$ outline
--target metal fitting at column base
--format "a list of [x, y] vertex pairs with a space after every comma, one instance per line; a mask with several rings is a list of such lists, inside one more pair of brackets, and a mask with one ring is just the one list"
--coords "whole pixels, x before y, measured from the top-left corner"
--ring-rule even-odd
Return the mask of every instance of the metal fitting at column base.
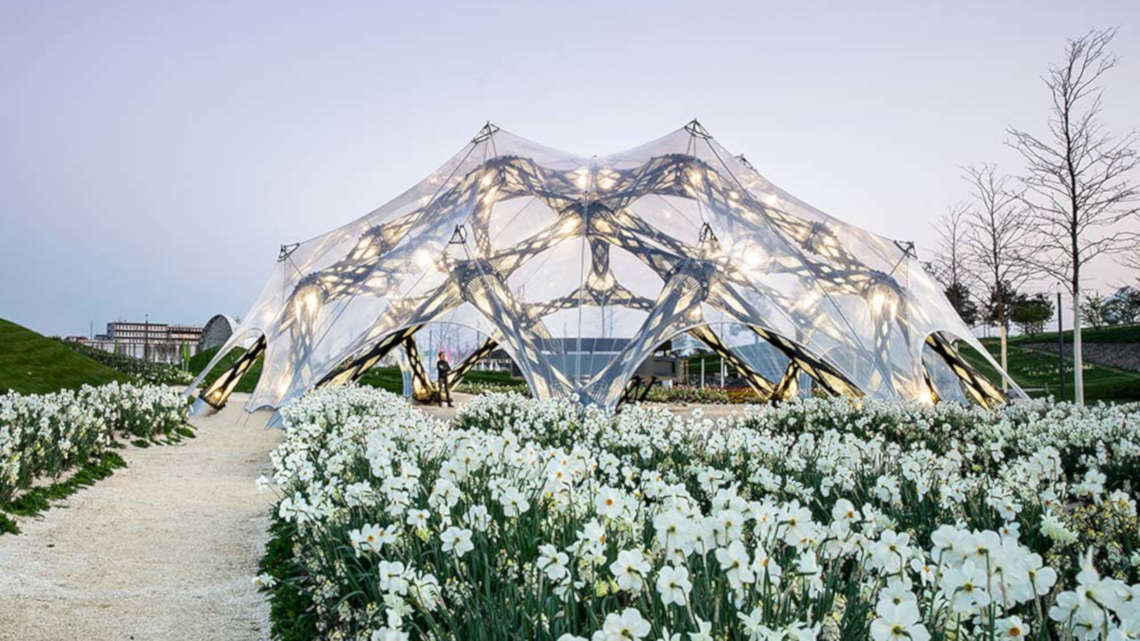
[[194, 402], [191, 406], [189, 413], [189, 417], [205, 417], [215, 414], [218, 410], [201, 398], [195, 398]]
[[275, 411], [268, 421], [266, 425], [267, 428], [273, 428], [284, 429], [284, 420], [282, 415], [280, 411]]

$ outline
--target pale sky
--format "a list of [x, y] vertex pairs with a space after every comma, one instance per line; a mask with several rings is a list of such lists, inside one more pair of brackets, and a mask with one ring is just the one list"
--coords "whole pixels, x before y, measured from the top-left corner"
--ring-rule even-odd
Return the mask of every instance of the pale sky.
[[[1004, 146], [1006, 126], [1041, 131], [1049, 102], [1039, 77], [1061, 56], [1065, 39], [1097, 27], [1120, 27], [1114, 47], [1122, 62], [1106, 81], [1105, 124], [1119, 134], [1140, 126], [1140, 2], [907, 2], [884, 3], [646, 2], [467, 4], [394, 3], [0, 2], [0, 316], [48, 334], [85, 334], [119, 318], [201, 324], [218, 311], [241, 316], [261, 288], [281, 244], [313, 237], [385, 203], [432, 171], [462, 147], [487, 120], [542, 144], [586, 155], [611, 153], [649, 141], [698, 117], [716, 138], [781, 187], [834, 216], [893, 238], [933, 245], [932, 221], [968, 192], [959, 172], [962, 165], [994, 161], [1010, 174], [1021, 170], [1019, 158]], [[1091, 286], [1106, 291], [1130, 276], [1106, 261], [1095, 267]]]

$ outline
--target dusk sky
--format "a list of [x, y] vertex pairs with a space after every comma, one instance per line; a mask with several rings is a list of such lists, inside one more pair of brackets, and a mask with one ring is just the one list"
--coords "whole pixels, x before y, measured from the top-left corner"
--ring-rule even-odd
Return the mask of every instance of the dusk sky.
[[[307, 239], [366, 213], [421, 179], [459, 150], [486, 120], [546, 145], [585, 155], [611, 153], [652, 140], [697, 117], [723, 145], [747, 159], [773, 182], [831, 215], [893, 238], [915, 240], [928, 258], [935, 219], [967, 194], [960, 166], [993, 161], [1010, 174], [1021, 171], [1020, 159], [1005, 146], [1007, 126], [1042, 132], [1049, 102], [1040, 78], [1061, 57], [1065, 40], [1095, 28], [1120, 27], [1113, 49], [1122, 61], [1106, 80], [1105, 124], [1120, 135], [1140, 125], [1140, 2], [907, 2], [888, 3], [531, 3], [483, 5], [411, 3], [4, 3], [0, 20], [0, 271], [0, 316], [47, 334], [85, 334], [117, 318], [200, 324], [217, 312], [241, 316], [261, 288], [281, 244]], [[1107, 291], [1136, 277], [1103, 260], [1086, 286]]]

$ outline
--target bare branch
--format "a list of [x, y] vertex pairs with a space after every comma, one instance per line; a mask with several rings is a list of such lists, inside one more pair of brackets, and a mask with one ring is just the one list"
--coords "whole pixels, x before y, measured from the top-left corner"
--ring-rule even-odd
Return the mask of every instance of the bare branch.
[[945, 214], [935, 223], [938, 240], [933, 261], [936, 276], [945, 288], [956, 284], [964, 284], [972, 277], [965, 246], [968, 227], [969, 207], [962, 202], [950, 206]]
[[1033, 263], [1025, 251], [1033, 228], [1028, 222], [1024, 191], [1015, 189], [1015, 181], [1008, 176], [999, 174], [994, 164], [964, 168], [963, 178], [970, 184], [972, 200], [970, 209], [965, 218], [967, 228], [963, 244], [968, 263], [973, 266], [975, 279], [992, 295], [996, 315], [1001, 325], [1008, 326], [1008, 306], [1012, 301], [1003, 300], [1004, 294], [1016, 290], [1035, 274]]
[[1121, 264], [1136, 271], [1137, 280], [1140, 280], [1140, 243], [1132, 243], [1125, 251], [1119, 260]]
[[1098, 256], [1126, 251], [1140, 240], [1139, 233], [1116, 229], [1127, 219], [1140, 217], [1140, 193], [1134, 181], [1140, 159], [1135, 150], [1137, 136], [1134, 131], [1118, 137], [1105, 132], [1101, 123], [1103, 93], [1101, 85], [1106, 75], [1118, 62], [1108, 49], [1117, 30], [1092, 31], [1066, 43], [1063, 63], [1050, 67], [1043, 81], [1050, 93], [1051, 107], [1047, 127], [1048, 135], [1043, 138], [1010, 127], [1008, 144], [1022, 155], [1026, 172], [1022, 180], [1021, 201], [1032, 210], [1032, 234], [1026, 240], [1024, 256], [1040, 270], [1061, 279], [1072, 292], [1079, 291], [1082, 267]]

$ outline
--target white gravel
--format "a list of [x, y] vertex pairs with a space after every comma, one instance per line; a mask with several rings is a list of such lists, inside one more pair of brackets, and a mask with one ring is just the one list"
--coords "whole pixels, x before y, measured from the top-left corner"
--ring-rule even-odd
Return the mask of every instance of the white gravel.
[[[235, 393], [226, 409], [211, 417], [194, 420], [198, 436], [179, 445], [119, 450], [130, 466], [82, 491], [37, 519], [20, 519], [21, 535], [0, 535], [0, 641], [55, 641], [59, 639], [166, 641], [232, 641], [268, 639], [268, 608], [262, 596], [251, 585], [267, 536], [267, 511], [274, 495], [256, 491], [255, 479], [270, 469], [268, 454], [281, 438], [280, 430], [264, 428], [269, 412], [248, 415], [240, 409], [248, 396]], [[427, 413], [445, 420], [454, 416], [456, 409], [420, 406]], [[706, 416], [728, 415], [739, 409], [733, 406], [704, 406]], [[667, 406], [672, 412], [689, 413], [693, 407]], [[456, 407], [470, 399], [467, 394], [455, 394]]]
[[246, 398], [235, 393], [227, 409], [212, 417], [194, 420], [198, 436], [179, 445], [119, 450], [130, 466], [85, 489], [37, 519], [19, 519], [22, 534], [0, 536], [0, 640], [43, 641], [63, 639], [106, 640], [251, 640], [268, 638], [267, 605], [251, 584], [266, 539], [267, 513], [273, 494], [257, 492], [255, 478], [269, 470], [268, 454], [280, 439], [280, 430], [264, 429], [269, 413], [249, 415], [240, 410]]

